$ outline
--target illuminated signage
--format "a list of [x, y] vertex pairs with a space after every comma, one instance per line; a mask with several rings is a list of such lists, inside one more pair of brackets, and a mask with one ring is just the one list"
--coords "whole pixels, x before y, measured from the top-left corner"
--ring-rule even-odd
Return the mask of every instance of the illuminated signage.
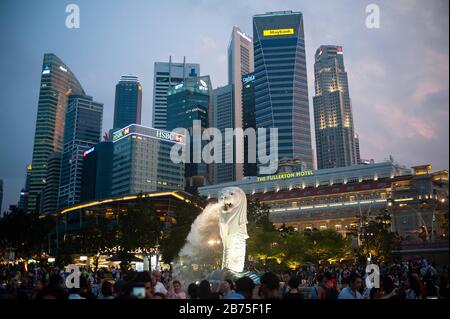
[[288, 35], [292, 35], [295, 33], [294, 28], [285, 28], [287, 29], [282, 29], [264, 30], [263, 32], [263, 36], [279, 36]]
[[48, 74], [50, 74], [50, 71], [49, 66], [45, 66], [44, 70], [42, 72], [43, 75]]
[[67, 72], [67, 69], [62, 66], [60, 66], [59, 69], [64, 72]]
[[127, 127], [123, 129], [118, 131], [114, 132], [113, 137], [113, 141], [115, 141], [129, 134], [130, 133], [130, 129], [131, 128]]
[[244, 77], [243, 80], [242, 80], [244, 84], [249, 83], [247, 82], [251, 82], [255, 80], [255, 75], [249, 75], [251, 76]]
[[341, 54], [342, 56], [343, 52], [343, 48], [342, 47], [338, 47], [337, 50], [337, 54]]
[[83, 152], [83, 157], [85, 157], [89, 154], [93, 152], [95, 149], [95, 147], [93, 147]]
[[172, 141], [174, 141], [178, 143], [183, 143], [183, 135], [178, 134], [170, 132], [158, 130], [156, 132], [156, 137], [167, 140]]
[[257, 177], [257, 182], [262, 182], [280, 180], [284, 180], [298, 177], [313, 176], [314, 174], [313, 170], [306, 170], [304, 171], [292, 172], [288, 172], [275, 175]]
[[177, 85], [173, 88], [176, 90], [177, 90], [183, 87], [183, 83]]

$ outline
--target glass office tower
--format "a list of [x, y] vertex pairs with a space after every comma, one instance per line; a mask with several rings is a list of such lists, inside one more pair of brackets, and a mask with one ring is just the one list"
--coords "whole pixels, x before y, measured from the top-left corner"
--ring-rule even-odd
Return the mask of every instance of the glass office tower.
[[49, 156], [56, 152], [62, 152], [64, 143], [64, 130], [68, 96], [72, 94], [84, 94], [83, 89], [73, 73], [56, 55], [50, 53], [44, 55], [41, 77], [40, 89], [36, 123], [32, 163], [32, 169], [30, 177], [30, 189], [28, 203], [28, 211], [34, 211], [38, 210], [37, 203], [38, 196], [42, 190], [46, 183], [47, 167]]
[[132, 75], [122, 75], [119, 82], [116, 86], [114, 118], [113, 129], [119, 129], [131, 124], [141, 124], [142, 92], [142, 87], [137, 77]]
[[302, 168], [313, 168], [312, 151], [307, 79], [303, 17], [301, 12], [284, 11], [255, 15], [253, 19], [253, 33], [255, 64], [255, 106], [256, 126], [264, 128], [277, 128], [279, 137], [278, 152], [280, 162], [291, 162], [300, 163]]
[[84, 95], [73, 95], [69, 97], [65, 126], [64, 145], [61, 162], [61, 172], [58, 204], [59, 208], [70, 206], [79, 203], [81, 192], [81, 185], [83, 161], [83, 155], [85, 151], [91, 148], [100, 141], [101, 135], [103, 108], [103, 104], [93, 101], [92, 97]]
[[[243, 129], [245, 130], [249, 128], [256, 129], [255, 110], [255, 100], [254, 87], [255, 77], [254, 73], [250, 73], [243, 76], [241, 80], [242, 82], [242, 109]], [[249, 148], [248, 137], [244, 135], [244, 163], [243, 168], [244, 172], [244, 176], [257, 176], [257, 167], [256, 163], [250, 163], [249, 158]]]
[[200, 121], [201, 129], [209, 128], [210, 119], [210, 112], [212, 101], [212, 88], [209, 76], [204, 76], [195, 78], [188, 78], [183, 82], [169, 90], [167, 98], [167, 131], [171, 131], [177, 128], [183, 128], [188, 130], [190, 134], [191, 163], [187, 163], [185, 167], [185, 191], [196, 193], [197, 187], [209, 184], [211, 177], [210, 167], [205, 163], [193, 163], [193, 146], [195, 142], [200, 143], [203, 147], [207, 144], [206, 141], [194, 141], [192, 131], [193, 125], [193, 121]]
[[169, 89], [183, 82], [187, 78], [200, 76], [200, 65], [193, 63], [186, 63], [186, 59], [181, 63], [172, 62], [172, 58], [169, 56], [169, 62], [155, 62], [154, 67], [154, 76], [153, 99], [153, 115], [152, 119], [153, 127], [159, 129], [166, 129], [167, 119], [167, 95]]

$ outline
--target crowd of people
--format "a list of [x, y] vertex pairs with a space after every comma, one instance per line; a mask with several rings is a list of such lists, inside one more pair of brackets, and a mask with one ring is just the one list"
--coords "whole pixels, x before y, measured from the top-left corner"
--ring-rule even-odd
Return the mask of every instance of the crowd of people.
[[374, 274], [366, 273], [366, 266], [333, 266], [323, 267], [307, 266], [295, 271], [286, 271], [280, 274], [267, 272], [260, 275], [258, 284], [248, 277], [244, 276], [233, 281], [229, 279], [214, 283], [206, 280], [192, 283], [184, 283], [181, 278], [174, 278], [170, 270], [155, 270], [151, 272], [121, 271], [115, 268], [101, 268], [94, 272], [88, 268], [80, 269], [79, 285], [68, 286], [66, 280], [70, 273], [57, 267], [47, 266], [26, 267], [22, 264], [13, 264], [0, 265], [0, 299], [439, 299], [448, 299], [448, 266], [438, 268], [423, 258], [415, 262], [404, 262], [386, 265], [380, 263], [377, 284], [370, 285], [369, 279], [375, 278]]

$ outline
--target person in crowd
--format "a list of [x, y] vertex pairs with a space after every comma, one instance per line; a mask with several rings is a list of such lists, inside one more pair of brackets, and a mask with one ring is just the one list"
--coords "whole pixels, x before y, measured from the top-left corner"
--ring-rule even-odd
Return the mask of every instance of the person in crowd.
[[311, 287], [310, 292], [310, 299], [319, 299], [319, 294], [320, 286], [322, 283], [323, 279], [323, 275], [319, 273], [316, 277], [315, 280], [315, 284]]
[[304, 297], [300, 290], [299, 291], [300, 281], [299, 277], [295, 276], [290, 278], [287, 284], [289, 288], [285, 294], [283, 295], [283, 299], [304, 299]]
[[259, 295], [262, 299], [280, 299], [280, 283], [278, 278], [274, 273], [270, 272], [267, 272], [261, 276], [260, 281], [261, 283]]
[[173, 288], [173, 292], [170, 294], [169, 299], [187, 299], [186, 293], [183, 291], [182, 290], [182, 286], [180, 281], [176, 280], [174, 280], [172, 284]]
[[91, 287], [92, 289], [91, 281], [88, 276], [83, 276], [83, 274], [80, 278], [80, 291], [79, 295], [85, 299], [91, 299], [89, 300], [95, 299], [97, 298], [92, 291]]
[[281, 298], [284, 298], [284, 295], [288, 292], [289, 288], [289, 287], [288, 283], [291, 278], [291, 274], [290, 271], [284, 271], [282, 274], [282, 278], [283, 284], [281, 288], [280, 294]]
[[234, 290], [234, 285], [232, 281], [228, 279], [221, 282], [219, 290], [223, 296], [224, 299], [233, 299], [228, 297], [236, 292]]
[[113, 284], [109, 281], [106, 280], [102, 283], [101, 288], [101, 295], [99, 299], [114, 299], [114, 293]]
[[153, 288], [155, 294], [160, 293], [164, 295], [167, 295], [168, 292], [164, 285], [161, 281], [161, 275], [160, 271], [156, 270], [152, 271], [151, 277]]
[[349, 280], [349, 286], [346, 288], [342, 289], [340, 293], [339, 294], [338, 299], [363, 299], [363, 298], [359, 290], [361, 289], [363, 282], [361, 276], [358, 274], [354, 273], [350, 275]]
[[198, 299], [198, 285], [195, 283], [191, 283], [190, 285], [189, 283], [187, 290], [189, 299]]
[[201, 281], [198, 287], [198, 298], [201, 299], [213, 299], [214, 297], [211, 288], [210, 282], [206, 280], [202, 280], [204, 281]]
[[233, 290], [224, 297], [224, 299], [252, 299], [253, 293], [253, 291], [255, 287], [255, 285], [252, 279], [246, 276], [245, 276], [236, 280], [235, 290], [233, 292]]

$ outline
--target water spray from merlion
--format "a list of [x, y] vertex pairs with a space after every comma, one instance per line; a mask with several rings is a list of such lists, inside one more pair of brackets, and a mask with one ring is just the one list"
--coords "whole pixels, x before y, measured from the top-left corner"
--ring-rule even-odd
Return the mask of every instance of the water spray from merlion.
[[[209, 204], [197, 218], [192, 225], [185, 244], [178, 254], [178, 257], [174, 264], [174, 276], [186, 282], [192, 282], [205, 279], [206, 273], [197, 273], [193, 271], [192, 264], [208, 264], [215, 268], [220, 272], [220, 276], [224, 277], [228, 273], [237, 274], [243, 272], [245, 260], [247, 232], [247, 202], [245, 193], [239, 188], [235, 187], [229, 187], [221, 190], [218, 195], [218, 202]], [[222, 251], [222, 259], [221, 266], [217, 265], [217, 256]]]

